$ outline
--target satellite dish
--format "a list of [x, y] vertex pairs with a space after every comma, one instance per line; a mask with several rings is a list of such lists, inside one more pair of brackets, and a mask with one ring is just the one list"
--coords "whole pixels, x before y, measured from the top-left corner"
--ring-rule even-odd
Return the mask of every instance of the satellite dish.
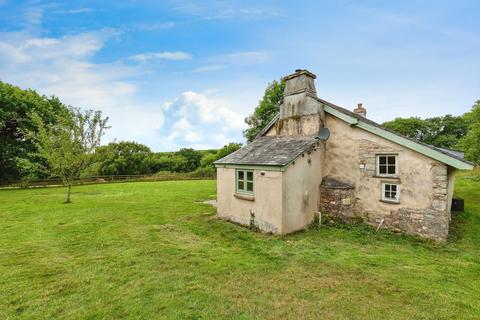
[[330, 130], [328, 128], [324, 127], [316, 134], [316, 136], [315, 137], [323, 141], [327, 141], [330, 135]]

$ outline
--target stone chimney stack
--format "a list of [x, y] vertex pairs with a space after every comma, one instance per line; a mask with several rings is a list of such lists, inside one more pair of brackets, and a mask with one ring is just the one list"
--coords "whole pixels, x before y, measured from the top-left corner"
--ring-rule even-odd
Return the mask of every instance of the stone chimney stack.
[[317, 99], [314, 81], [316, 75], [306, 70], [298, 69], [294, 73], [282, 78], [285, 82], [284, 101], [280, 108], [280, 119], [282, 119], [320, 113], [323, 109]]
[[280, 106], [279, 120], [277, 123], [277, 135], [282, 136], [306, 136], [316, 134], [323, 127], [324, 117], [323, 104], [318, 100], [314, 82], [316, 75], [304, 69], [297, 69], [294, 73], [282, 78], [285, 82], [285, 86], [283, 103]]
[[367, 110], [364, 108], [362, 103], [358, 103], [357, 106], [358, 107], [354, 109], [353, 112], [360, 115], [364, 117], [366, 117]]
[[294, 73], [287, 76], [282, 79], [285, 81], [285, 85], [284, 95], [286, 96], [303, 92], [308, 92], [316, 97], [316, 92], [314, 83], [314, 79], [316, 79], [316, 75], [312, 73], [307, 70], [297, 69]]

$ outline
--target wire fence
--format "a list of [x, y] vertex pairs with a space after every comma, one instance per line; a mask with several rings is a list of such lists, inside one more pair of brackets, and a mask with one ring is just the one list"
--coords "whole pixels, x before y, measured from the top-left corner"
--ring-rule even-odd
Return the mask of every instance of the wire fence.
[[[216, 179], [216, 173], [200, 175], [192, 172], [193, 173], [167, 173], [144, 175], [114, 175], [100, 176], [84, 177], [75, 179], [74, 185], [85, 185], [94, 184], [115, 183], [126, 182], [149, 181], [162, 181], [185, 180], [212, 180]], [[28, 180], [9, 181], [11, 182], [0, 183], [0, 189], [38, 188], [50, 187], [65, 186], [63, 180], [59, 178], [54, 178], [50, 179]]]

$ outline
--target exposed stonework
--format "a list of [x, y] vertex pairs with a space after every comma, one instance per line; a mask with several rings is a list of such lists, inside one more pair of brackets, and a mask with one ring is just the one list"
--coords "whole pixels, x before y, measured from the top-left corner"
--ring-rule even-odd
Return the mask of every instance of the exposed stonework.
[[[319, 210], [333, 218], [347, 223], [361, 219], [366, 223], [376, 227], [380, 225], [385, 229], [401, 232], [439, 241], [447, 240], [450, 215], [448, 208], [448, 177], [447, 166], [438, 162], [432, 162], [430, 172], [432, 184], [430, 197], [425, 199], [424, 207], [410, 208], [390, 203], [391, 209], [383, 210], [374, 210], [367, 207], [365, 211], [362, 206], [362, 199], [357, 197], [358, 190], [364, 187], [361, 183], [355, 187], [344, 184], [337, 186], [329, 184], [330, 178], [324, 179], [320, 188]], [[409, 185], [404, 183], [398, 178], [385, 178], [377, 177], [376, 168], [376, 155], [381, 154], [398, 154], [400, 164], [402, 150], [389, 146], [385, 146], [366, 139], [358, 139], [357, 143], [358, 149], [358, 169], [365, 182], [370, 180], [377, 181], [380, 186], [382, 182], [391, 182], [398, 183], [401, 187], [401, 194], [411, 193]], [[399, 176], [403, 175], [399, 171]]]
[[355, 207], [356, 200], [355, 198], [354, 187], [352, 184], [335, 179], [331, 177], [325, 177], [320, 186], [320, 192], [319, 209], [322, 214], [326, 214], [329, 218], [333, 218], [335, 220], [350, 223], [357, 215]]
[[395, 154], [401, 151], [387, 146], [383, 146], [372, 141], [362, 139], [358, 141], [359, 150], [358, 153], [358, 158], [359, 170], [365, 175], [363, 176], [372, 177], [376, 176], [376, 155], [383, 153], [390, 153]]

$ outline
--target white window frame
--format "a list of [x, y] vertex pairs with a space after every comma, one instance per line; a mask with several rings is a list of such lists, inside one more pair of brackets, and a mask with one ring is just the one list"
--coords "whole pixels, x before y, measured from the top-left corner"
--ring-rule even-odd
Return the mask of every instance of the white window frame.
[[[399, 173], [399, 169], [398, 156], [397, 154], [377, 154], [376, 157], [376, 175], [380, 177], [397, 177]], [[380, 173], [380, 157], [394, 157], [395, 159], [395, 174], [391, 174], [385, 173], [384, 174]], [[387, 169], [387, 173], [388, 171], [388, 159], [386, 159]]]
[[[390, 202], [395, 203], [399, 203], [400, 201], [400, 193], [401, 189], [400, 184], [395, 183], [383, 182], [382, 181], [381, 196], [382, 201]], [[386, 185], [392, 186], [396, 186], [396, 197], [394, 198], [389, 198], [385, 197], [386, 189]]]
[[[248, 169], [236, 169], [235, 174], [236, 178], [235, 179], [235, 189], [237, 193], [248, 194], [254, 194], [255, 187], [254, 178], [254, 170]], [[251, 191], [247, 190], [247, 185], [248, 183], [252, 183], [252, 189]], [[239, 181], [243, 181], [243, 189], [239, 188]], [[250, 180], [247, 179], [249, 171], [252, 175], [252, 179]], [[239, 177], [239, 172], [243, 172], [243, 177], [245, 178], [241, 179]]]

